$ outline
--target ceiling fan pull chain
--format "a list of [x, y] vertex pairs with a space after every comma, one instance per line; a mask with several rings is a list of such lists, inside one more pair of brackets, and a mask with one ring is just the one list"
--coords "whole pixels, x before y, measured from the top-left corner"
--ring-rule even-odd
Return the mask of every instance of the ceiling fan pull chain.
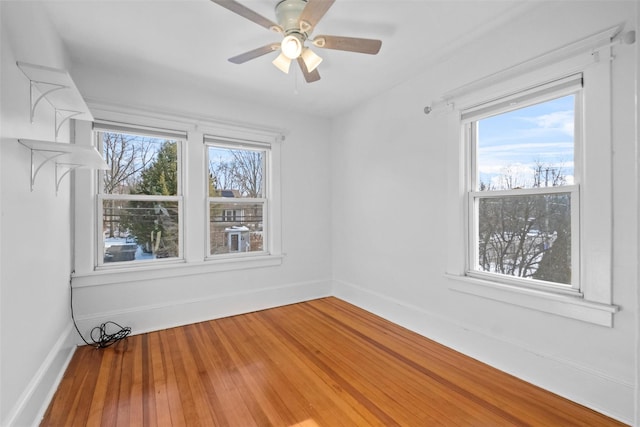
[[295, 68], [294, 85], [294, 95], [299, 95], [299, 87], [298, 82], [299, 84], [299, 79], [300, 73], [299, 73], [297, 68]]

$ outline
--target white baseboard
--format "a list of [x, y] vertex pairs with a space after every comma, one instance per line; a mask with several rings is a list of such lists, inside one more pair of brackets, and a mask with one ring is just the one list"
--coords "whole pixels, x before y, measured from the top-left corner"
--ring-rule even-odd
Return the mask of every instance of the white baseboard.
[[92, 328], [107, 321], [112, 321], [121, 325], [131, 327], [133, 335], [154, 331], [235, 315], [281, 306], [324, 297], [331, 295], [332, 282], [327, 280], [291, 284], [275, 287], [208, 296], [203, 298], [189, 299], [167, 303], [136, 307], [132, 309], [98, 313], [87, 316], [75, 316], [79, 327], [87, 340]]
[[75, 343], [77, 333], [70, 323], [49, 353], [40, 367], [8, 415], [6, 419], [2, 421], [2, 425], [13, 426], [38, 426], [54, 394], [77, 347]]
[[464, 324], [404, 302], [342, 281], [334, 281], [333, 295], [370, 312], [505, 372], [625, 423], [631, 424], [634, 416], [634, 382], [619, 379], [572, 361], [558, 358], [551, 354], [542, 354], [535, 349], [525, 348], [519, 343], [507, 341], [471, 324]]

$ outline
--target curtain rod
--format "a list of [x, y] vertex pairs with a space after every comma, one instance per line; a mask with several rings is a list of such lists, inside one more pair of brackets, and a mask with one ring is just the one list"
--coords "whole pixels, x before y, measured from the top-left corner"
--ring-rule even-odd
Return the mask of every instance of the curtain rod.
[[468, 83], [446, 92], [441, 96], [439, 101], [433, 102], [424, 108], [424, 113], [429, 114], [436, 110], [452, 111], [455, 106], [455, 100], [476, 90], [487, 87], [495, 83], [552, 63], [559, 60], [587, 53], [591, 55], [590, 63], [600, 61], [600, 51], [618, 44], [635, 44], [636, 34], [633, 30], [622, 34], [620, 25], [566, 45], [499, 71]]

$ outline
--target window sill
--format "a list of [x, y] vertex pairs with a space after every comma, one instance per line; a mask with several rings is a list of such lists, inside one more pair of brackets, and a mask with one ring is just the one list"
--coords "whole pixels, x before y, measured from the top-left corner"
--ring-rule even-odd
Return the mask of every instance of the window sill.
[[253, 257], [229, 258], [218, 260], [209, 260], [197, 262], [182, 262], [146, 265], [125, 266], [118, 268], [101, 269], [84, 273], [74, 273], [73, 278], [73, 287], [79, 287], [98, 286], [148, 280], [153, 280], [194, 275], [199, 275], [245, 269], [269, 267], [277, 266], [282, 264], [283, 255], [266, 255]]
[[523, 288], [470, 277], [451, 274], [444, 274], [449, 280], [449, 289], [454, 291], [477, 296], [510, 304], [557, 315], [602, 326], [613, 327], [613, 315], [620, 310], [620, 306], [592, 302], [578, 296], [565, 295], [541, 290]]

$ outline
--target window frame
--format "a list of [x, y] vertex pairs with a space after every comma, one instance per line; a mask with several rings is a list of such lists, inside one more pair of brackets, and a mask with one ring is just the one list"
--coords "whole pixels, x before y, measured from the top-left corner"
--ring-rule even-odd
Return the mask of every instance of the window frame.
[[[580, 201], [581, 157], [583, 118], [583, 77], [581, 72], [567, 77], [552, 81], [480, 104], [461, 112], [465, 148], [466, 189], [467, 196], [466, 205], [466, 215], [468, 226], [466, 245], [465, 275], [473, 278], [490, 281], [506, 285], [542, 290], [562, 294], [582, 296], [580, 282]], [[574, 95], [574, 183], [570, 185], [502, 190], [480, 191], [479, 187], [477, 126], [479, 121], [563, 97], [569, 95]], [[479, 217], [478, 206], [481, 199], [545, 195], [557, 194], [568, 193], [571, 199], [571, 267], [572, 275], [570, 285], [483, 271], [479, 270], [478, 251]]]
[[[228, 138], [205, 134], [203, 140], [205, 151], [206, 175], [204, 179], [208, 180], [210, 159], [209, 154], [209, 147], [216, 147], [226, 149], [236, 149], [250, 151], [263, 152], [263, 158], [262, 197], [258, 198], [246, 197], [239, 198], [215, 197], [209, 194], [208, 182], [205, 183], [206, 211], [206, 224], [205, 228], [207, 236], [211, 235], [211, 203], [235, 203], [239, 205], [253, 205], [262, 204], [263, 242], [263, 247], [261, 251], [232, 251], [222, 254], [212, 254], [211, 241], [210, 237], [206, 239], [206, 245], [205, 260], [222, 260], [226, 258], [258, 257], [272, 254], [271, 245], [270, 196], [271, 170], [271, 154], [272, 144], [255, 141], [239, 141]], [[236, 223], [237, 209], [223, 209], [223, 218], [227, 211], [232, 211], [234, 220]]]
[[[613, 303], [612, 269], [613, 259], [612, 236], [613, 232], [612, 207], [613, 190], [612, 175], [612, 124], [611, 63], [577, 49], [569, 54], [552, 52], [545, 56], [511, 67], [448, 92], [444, 97], [449, 112], [444, 115], [441, 125], [450, 144], [447, 150], [447, 227], [449, 238], [447, 242], [445, 276], [449, 290], [456, 292], [607, 327], [614, 327], [614, 316], [621, 308]], [[562, 293], [549, 289], [516, 286], [466, 274], [468, 251], [467, 236], [471, 228], [468, 219], [467, 171], [466, 162], [469, 155], [465, 141], [462, 111], [467, 112], [482, 104], [546, 84], [577, 73], [583, 74], [583, 121], [580, 129], [582, 145], [575, 161], [581, 163], [582, 175], [580, 179], [580, 293], [575, 295]], [[609, 37], [610, 30], [584, 41], [580, 45]]]
[[[73, 248], [72, 261], [74, 286], [78, 287], [123, 284], [229, 271], [280, 266], [283, 261], [282, 217], [280, 171], [283, 144], [287, 131], [283, 129], [248, 123], [237, 123], [206, 116], [157, 111], [102, 102], [92, 101], [89, 105], [97, 122], [148, 129], [174, 130], [187, 136], [181, 149], [183, 204], [182, 212], [183, 226], [183, 251], [181, 259], [161, 260], [165, 262], [119, 264], [102, 268], [96, 268], [96, 250], [101, 243], [96, 228], [99, 223], [97, 200], [98, 175], [95, 170], [84, 169], [72, 171], [72, 234]], [[235, 141], [253, 141], [271, 145], [271, 180], [269, 187], [271, 198], [269, 224], [271, 232], [270, 252], [261, 256], [206, 259], [204, 177], [207, 171], [203, 138], [205, 134]], [[72, 120], [72, 140], [76, 145], [95, 146], [92, 122]]]
[[[96, 197], [96, 224], [95, 229], [97, 246], [95, 250], [95, 270], [115, 269], [182, 262], [184, 258], [184, 195], [183, 186], [184, 178], [183, 151], [187, 138], [186, 133], [178, 131], [103, 121], [96, 121], [93, 125], [93, 137], [95, 141], [95, 145], [100, 153], [103, 153], [102, 138], [102, 133], [114, 133], [169, 140], [177, 143], [177, 182], [176, 195], [163, 196], [159, 195], [146, 195], [112, 194], [105, 193], [102, 184], [105, 171], [97, 171], [96, 187], [95, 191]], [[153, 201], [178, 202], [178, 256], [176, 257], [142, 260], [104, 262], [105, 250], [103, 235], [104, 231], [102, 225], [104, 212], [103, 205], [104, 200], [139, 201], [155, 202]]]

